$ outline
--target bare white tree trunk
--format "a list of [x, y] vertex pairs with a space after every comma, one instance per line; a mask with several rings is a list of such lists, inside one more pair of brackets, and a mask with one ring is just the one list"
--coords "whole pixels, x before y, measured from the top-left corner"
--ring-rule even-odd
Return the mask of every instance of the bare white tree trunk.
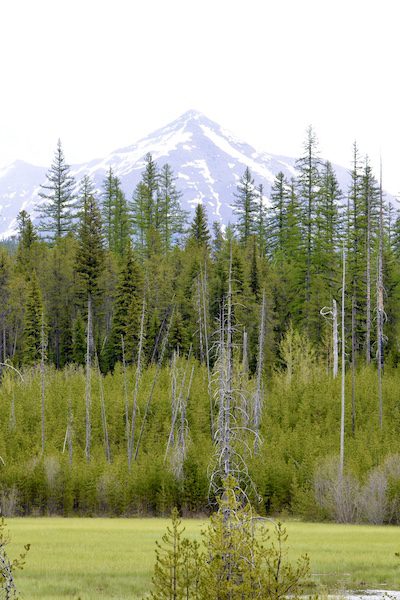
[[352, 382], [352, 397], [351, 401], [352, 411], [352, 433], [355, 434], [356, 418], [356, 349], [356, 304], [354, 296], [352, 298], [351, 328], [352, 354], [351, 368]]
[[266, 300], [265, 289], [263, 293], [260, 320], [258, 347], [257, 376], [256, 390], [254, 402], [254, 429], [255, 433], [254, 444], [254, 451], [257, 453], [259, 449], [260, 435], [259, 436], [262, 410], [262, 377], [264, 357], [265, 324], [266, 310]]
[[202, 277], [202, 287], [201, 285], [202, 293], [203, 317], [204, 329], [204, 333], [205, 353], [207, 370], [208, 384], [208, 389], [210, 412], [210, 426], [211, 438], [214, 439], [214, 421], [213, 408], [212, 387], [210, 363], [209, 345], [208, 336], [208, 294], [207, 273], [206, 264], [205, 262], [204, 270], [204, 274]]
[[86, 376], [85, 399], [85, 423], [86, 429], [85, 452], [86, 460], [90, 463], [91, 451], [91, 357], [93, 345], [92, 340], [92, 303], [90, 293], [88, 297], [87, 336], [86, 345]]
[[344, 444], [345, 422], [345, 297], [346, 275], [346, 259], [344, 245], [343, 246], [343, 254], [342, 286], [341, 327], [341, 344], [342, 348], [341, 371], [341, 413], [340, 436], [340, 450], [339, 473], [339, 478], [340, 482], [343, 482], [344, 463]]
[[106, 459], [109, 464], [111, 461], [111, 453], [109, 440], [107, 419], [104, 394], [103, 379], [102, 372], [101, 374], [97, 352], [96, 355], [96, 363], [98, 376], [99, 386], [100, 405], [101, 411], [101, 418], [103, 433], [104, 446]]
[[336, 378], [338, 374], [339, 353], [338, 334], [338, 317], [337, 304], [335, 299], [333, 299], [332, 304], [332, 309], [333, 331], [333, 377]]
[[383, 268], [383, 202], [382, 179], [382, 163], [380, 166], [380, 208], [379, 231], [378, 271], [377, 276], [377, 361], [378, 383], [379, 420], [381, 430], [383, 426], [383, 408], [382, 385], [382, 378], [384, 362], [383, 345], [384, 341], [383, 332], [383, 328], [385, 319], [384, 304]]
[[[165, 353], [166, 348], [174, 313], [174, 309], [172, 309], [168, 319], [167, 320], [167, 328], [162, 341], [161, 349], [159, 357], [156, 368], [156, 372], [153, 381], [151, 389], [146, 404], [145, 409], [142, 420], [137, 443], [134, 456], [134, 460], [137, 460], [141, 442], [143, 435], [149, 411], [151, 404], [161, 368]], [[161, 336], [161, 330], [160, 333]]]
[[146, 299], [144, 293], [143, 300], [141, 318], [140, 326], [139, 343], [137, 355], [137, 361], [135, 379], [135, 383], [133, 395], [132, 416], [130, 424], [130, 434], [128, 438], [127, 450], [128, 456], [128, 466], [131, 467], [132, 458], [135, 439], [136, 418], [138, 406], [138, 394], [142, 371], [142, 358], [144, 342], [144, 331], [146, 308]]
[[46, 348], [45, 336], [44, 325], [44, 316], [42, 312], [41, 325], [41, 360], [40, 364], [41, 382], [41, 438], [42, 454], [44, 454], [45, 448], [45, 370]]
[[366, 201], [367, 203], [367, 225], [366, 254], [367, 258], [366, 271], [366, 321], [366, 363], [369, 364], [371, 359], [371, 213], [369, 188], [366, 189], [367, 195]]
[[123, 367], [123, 387], [124, 399], [125, 421], [125, 436], [127, 445], [128, 447], [129, 441], [130, 430], [129, 421], [129, 408], [128, 395], [127, 372], [126, 368], [125, 347], [125, 342], [124, 337], [122, 334], [121, 337], [122, 361]]

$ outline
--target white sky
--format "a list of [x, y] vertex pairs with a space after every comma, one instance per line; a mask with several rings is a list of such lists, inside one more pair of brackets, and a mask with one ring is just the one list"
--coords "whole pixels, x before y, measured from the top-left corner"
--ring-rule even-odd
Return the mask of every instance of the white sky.
[[376, 168], [382, 153], [385, 188], [396, 195], [400, 191], [398, 148], [400, 141], [399, 60], [400, 56], [399, 21], [400, 4], [394, 0], [109, 0], [0, 0], [0, 165], [18, 158], [46, 166], [51, 163], [57, 139], [61, 138], [68, 163], [75, 163], [102, 156], [119, 147], [131, 144], [191, 108], [199, 110], [260, 150], [294, 156], [300, 155], [306, 125], [313, 124], [318, 136], [322, 155], [345, 166], [350, 165], [353, 141], [357, 139], [361, 152], [369, 154]]

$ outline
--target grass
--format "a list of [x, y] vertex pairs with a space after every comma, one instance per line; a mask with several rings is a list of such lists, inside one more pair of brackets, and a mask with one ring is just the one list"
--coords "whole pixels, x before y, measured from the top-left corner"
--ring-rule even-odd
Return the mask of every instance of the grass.
[[[78, 600], [124, 600], [142, 597], [149, 590], [154, 560], [154, 541], [161, 538], [167, 524], [166, 519], [93, 519], [25, 518], [8, 520], [12, 541], [8, 551], [11, 556], [20, 551], [24, 543], [32, 543], [25, 570], [17, 575], [18, 586], [25, 600], [57, 600], [61, 599]], [[371, 588], [400, 589], [400, 562], [393, 554], [400, 549], [400, 529], [395, 527], [352, 526], [329, 524], [309, 524], [292, 521], [287, 523], [289, 536], [290, 556], [294, 558], [306, 552], [310, 555], [313, 581], [318, 587], [336, 591], [360, 588]], [[185, 525], [187, 535], [198, 537], [205, 522], [200, 520], [186, 520]]]

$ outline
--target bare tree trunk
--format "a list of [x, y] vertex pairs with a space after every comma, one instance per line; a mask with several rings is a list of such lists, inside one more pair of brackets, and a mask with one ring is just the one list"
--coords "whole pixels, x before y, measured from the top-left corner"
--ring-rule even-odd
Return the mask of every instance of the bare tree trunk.
[[127, 446], [129, 442], [130, 427], [129, 426], [129, 408], [128, 397], [127, 374], [126, 369], [125, 348], [125, 344], [124, 337], [125, 336], [121, 335], [122, 362], [123, 364], [123, 386], [124, 398], [125, 420], [125, 435]]
[[377, 275], [377, 360], [378, 382], [379, 421], [380, 428], [382, 429], [383, 425], [383, 408], [382, 385], [382, 379], [384, 363], [384, 359], [383, 344], [384, 340], [383, 335], [383, 329], [385, 317], [384, 306], [383, 266], [383, 202], [382, 179], [382, 163], [380, 166], [380, 209], [379, 232], [378, 272]]
[[133, 451], [135, 440], [135, 432], [138, 403], [138, 394], [142, 371], [142, 357], [144, 342], [144, 331], [146, 307], [146, 298], [144, 293], [143, 299], [141, 319], [140, 326], [139, 343], [137, 355], [137, 361], [135, 379], [135, 383], [133, 395], [132, 416], [130, 426], [130, 434], [128, 438], [127, 448], [128, 458], [128, 465], [130, 470], [132, 459]]
[[44, 326], [44, 317], [42, 312], [41, 333], [41, 360], [40, 364], [41, 382], [41, 440], [42, 454], [44, 454], [45, 448], [45, 368], [46, 348]]
[[154, 392], [158, 379], [159, 374], [161, 369], [164, 356], [169, 335], [171, 325], [173, 318], [174, 309], [172, 309], [169, 317], [168, 322], [167, 328], [163, 339], [160, 353], [152, 386], [145, 408], [142, 421], [137, 443], [135, 451], [134, 459], [137, 460], [138, 455], [140, 446], [144, 431], [147, 418]]
[[232, 393], [233, 359], [233, 336], [232, 313], [232, 243], [230, 249], [229, 276], [228, 284], [227, 307], [227, 329], [226, 352], [226, 384], [224, 398], [224, 409], [223, 438], [222, 437], [223, 445], [222, 455], [223, 457], [223, 468], [224, 478], [228, 477], [231, 473], [231, 415]]
[[352, 359], [351, 364], [352, 372], [352, 430], [353, 436], [355, 432], [356, 420], [356, 408], [355, 410], [356, 402], [356, 305], [354, 295], [352, 298], [351, 331], [352, 330], [351, 338], [352, 340]]
[[261, 312], [258, 346], [257, 377], [257, 384], [254, 405], [254, 429], [255, 433], [254, 446], [254, 451], [257, 453], [259, 449], [260, 436], [259, 436], [262, 408], [262, 377], [264, 357], [265, 324], [266, 300], [265, 289], [263, 292]]
[[208, 338], [208, 319], [207, 315], [208, 311], [208, 304], [207, 297], [208, 299], [207, 288], [207, 273], [206, 264], [205, 262], [204, 273], [202, 280], [202, 295], [203, 313], [204, 333], [205, 351], [207, 370], [208, 385], [208, 389], [210, 412], [210, 425], [211, 439], [213, 439], [215, 433], [214, 426], [213, 403], [211, 381], [211, 377], [210, 360]]
[[243, 341], [242, 362], [242, 371], [243, 375], [248, 375], [249, 366], [248, 361], [248, 337], [247, 332], [245, 326], [243, 329]]
[[91, 451], [91, 378], [91, 356], [93, 347], [92, 338], [92, 303], [91, 296], [89, 293], [88, 298], [87, 332], [86, 349], [86, 376], [85, 399], [85, 421], [86, 429], [85, 452], [86, 460], [90, 463]]
[[111, 453], [109, 440], [107, 419], [105, 403], [104, 391], [103, 382], [103, 377], [100, 368], [98, 357], [96, 352], [96, 364], [98, 376], [99, 386], [100, 405], [101, 411], [101, 418], [102, 424], [105, 454], [107, 462], [110, 463], [111, 461]]
[[341, 414], [340, 437], [340, 451], [339, 474], [340, 486], [343, 482], [344, 462], [344, 444], [345, 422], [345, 296], [346, 274], [346, 259], [345, 250], [343, 244], [343, 260], [342, 283], [342, 301], [341, 314], [342, 312], [341, 335], [342, 356], [341, 363]]
[[333, 299], [332, 304], [333, 333], [333, 377], [336, 378], [338, 374], [339, 351], [338, 338], [338, 317], [337, 304], [335, 299]]
[[369, 364], [371, 359], [371, 225], [370, 204], [369, 191], [367, 188], [367, 238], [366, 242], [367, 246], [366, 251], [367, 256], [366, 275], [366, 282], [367, 288], [366, 293], [367, 297], [366, 300], [367, 304], [366, 309], [366, 363]]
[[198, 321], [197, 319], [198, 324], [199, 340], [200, 362], [203, 363], [204, 361], [203, 337], [203, 312], [201, 304], [201, 279], [199, 274], [196, 281], [197, 288], [196, 295], [196, 300], [198, 315]]

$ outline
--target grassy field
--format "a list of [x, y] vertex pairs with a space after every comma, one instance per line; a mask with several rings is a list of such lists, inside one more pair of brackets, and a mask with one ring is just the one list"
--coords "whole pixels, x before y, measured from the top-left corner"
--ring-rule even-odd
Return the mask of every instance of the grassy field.
[[[21, 549], [24, 543], [32, 543], [24, 572], [18, 573], [17, 582], [25, 600], [37, 599], [48, 600], [64, 599], [101, 600], [141, 598], [149, 589], [154, 559], [154, 541], [161, 538], [167, 523], [165, 519], [93, 519], [25, 518], [21, 519], [9, 519], [8, 524], [12, 539], [8, 552], [12, 556]], [[306, 552], [310, 555], [314, 583], [321, 589], [340, 590], [357, 589], [361, 587], [370, 588], [400, 589], [400, 562], [393, 554], [400, 549], [400, 529], [395, 527], [351, 526], [328, 524], [308, 524], [292, 521], [288, 523], [290, 554], [293, 558]], [[185, 523], [187, 535], [198, 537], [205, 521], [188, 519]]]

